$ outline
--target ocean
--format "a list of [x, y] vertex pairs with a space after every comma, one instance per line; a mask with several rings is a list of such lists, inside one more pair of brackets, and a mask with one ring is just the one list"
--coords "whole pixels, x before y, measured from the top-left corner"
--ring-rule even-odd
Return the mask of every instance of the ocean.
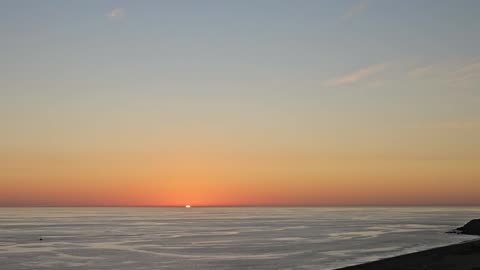
[[197, 207], [187, 208], [163, 207], [55, 208], [0, 208], [0, 270], [40, 269], [113, 269], [117, 270], [156, 269], [333, 269], [341, 267], [464, 241], [472, 239], [476, 237], [448, 234], [444, 232], [462, 225], [471, 219], [480, 217], [480, 207], [381, 207], [330, 207]]

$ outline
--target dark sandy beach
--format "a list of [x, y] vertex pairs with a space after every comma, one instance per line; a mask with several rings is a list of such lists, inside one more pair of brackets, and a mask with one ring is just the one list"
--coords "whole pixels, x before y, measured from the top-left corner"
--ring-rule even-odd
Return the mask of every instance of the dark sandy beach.
[[375, 269], [388, 270], [454, 270], [480, 270], [480, 240], [475, 240], [467, 242], [414, 253], [399, 256], [385, 259], [368, 263], [342, 268], [337, 270], [371, 270]]

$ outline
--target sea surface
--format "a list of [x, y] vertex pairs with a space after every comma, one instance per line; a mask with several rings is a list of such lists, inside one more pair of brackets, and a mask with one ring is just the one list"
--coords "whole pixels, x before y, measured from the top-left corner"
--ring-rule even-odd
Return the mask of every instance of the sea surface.
[[40, 269], [113, 269], [117, 270], [160, 269], [332, 269], [473, 239], [475, 237], [447, 234], [443, 232], [462, 225], [472, 218], [480, 218], [480, 208], [370, 208], [276, 207], [227, 207], [221, 208], [205, 207], [179, 208], [169, 207], [151, 207], [133, 208], [0, 208], [0, 270]]

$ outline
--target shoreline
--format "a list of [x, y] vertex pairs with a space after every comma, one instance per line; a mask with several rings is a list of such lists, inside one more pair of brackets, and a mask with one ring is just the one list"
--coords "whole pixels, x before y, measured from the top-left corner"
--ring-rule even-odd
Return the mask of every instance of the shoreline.
[[375, 269], [388, 270], [425, 270], [429, 269], [446, 270], [480, 270], [480, 238], [479, 238], [459, 243], [406, 254], [351, 266], [335, 269], [338, 270], [371, 270]]

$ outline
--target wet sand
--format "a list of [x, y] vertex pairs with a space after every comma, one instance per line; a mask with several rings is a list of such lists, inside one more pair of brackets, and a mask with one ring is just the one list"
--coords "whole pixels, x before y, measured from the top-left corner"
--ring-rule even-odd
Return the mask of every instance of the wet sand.
[[428, 250], [394, 257], [368, 263], [337, 269], [340, 270], [371, 270], [375, 269], [388, 270], [450, 270], [480, 270], [480, 240], [475, 240], [462, 243]]

